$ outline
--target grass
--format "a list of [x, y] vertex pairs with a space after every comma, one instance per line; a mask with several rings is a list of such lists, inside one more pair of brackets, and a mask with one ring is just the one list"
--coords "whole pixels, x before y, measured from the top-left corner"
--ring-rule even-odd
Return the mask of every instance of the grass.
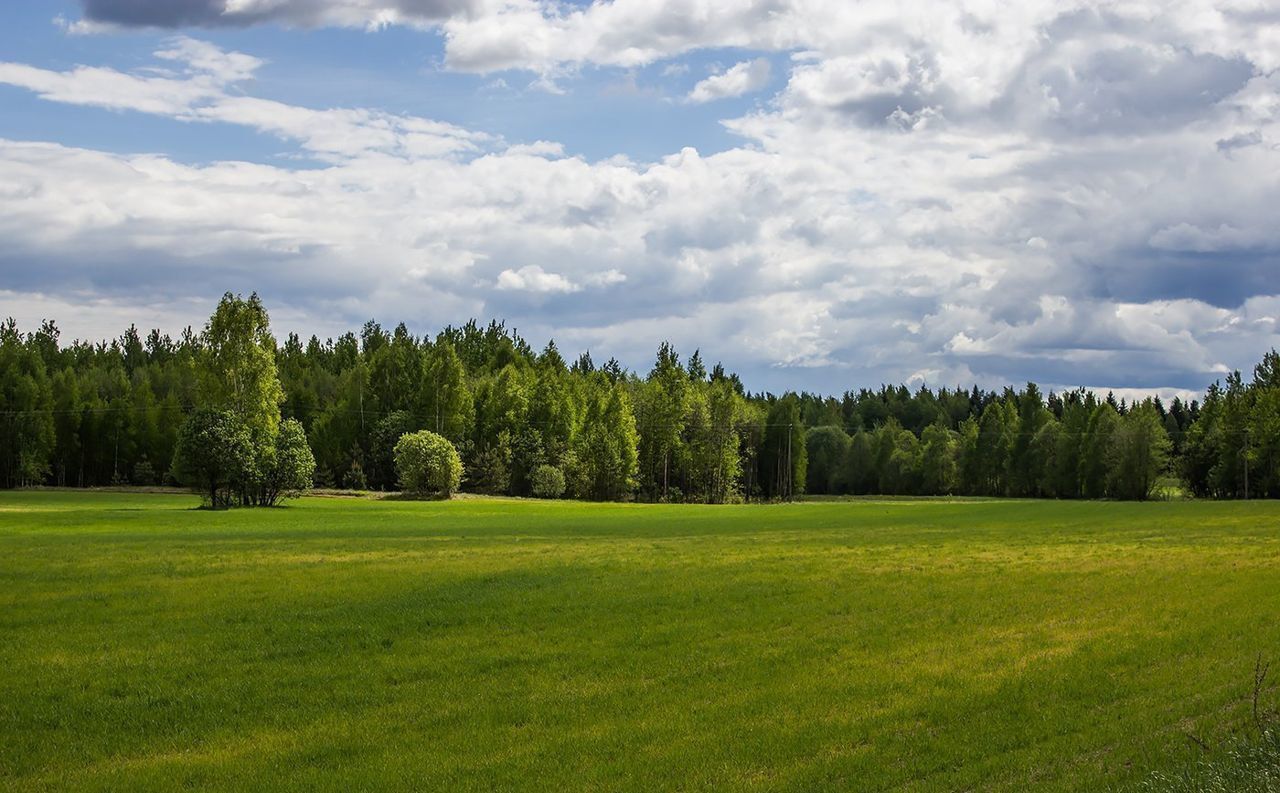
[[1254, 736], [1234, 739], [1225, 750], [1219, 750], [1178, 772], [1156, 771], [1142, 789], [1162, 793], [1277, 793], [1280, 789], [1280, 733], [1273, 728]]
[[282, 509], [203, 513], [187, 495], [51, 492], [0, 493], [0, 787], [16, 790], [504, 790], [1122, 790], [1142, 787], [1161, 768], [1183, 767], [1200, 752], [1187, 733], [1211, 744], [1250, 729], [1251, 676], [1257, 654], [1280, 653], [1280, 504], [1180, 502], [1138, 504], [1007, 501], [854, 501], [764, 506], [655, 506], [471, 499], [431, 503], [310, 497]]

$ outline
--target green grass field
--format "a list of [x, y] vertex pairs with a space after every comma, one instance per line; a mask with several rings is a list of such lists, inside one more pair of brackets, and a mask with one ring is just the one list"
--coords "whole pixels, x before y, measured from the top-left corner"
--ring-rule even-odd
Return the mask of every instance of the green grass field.
[[194, 497], [150, 494], [9, 492], [0, 494], [0, 786], [17, 790], [279, 789], [284, 790], [1072, 790], [1126, 789], [1199, 753], [1186, 732], [1212, 744], [1247, 726], [1256, 655], [1280, 658], [1280, 503], [1070, 503], [1003, 501], [857, 501], [765, 506], [661, 506], [470, 500], [439, 503], [310, 498], [274, 510], [193, 511]]

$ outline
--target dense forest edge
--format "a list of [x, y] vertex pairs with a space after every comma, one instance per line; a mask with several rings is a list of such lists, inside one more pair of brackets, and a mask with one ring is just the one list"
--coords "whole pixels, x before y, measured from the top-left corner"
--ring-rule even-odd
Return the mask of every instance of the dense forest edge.
[[185, 484], [215, 506], [268, 505], [313, 486], [381, 490], [410, 489], [586, 499], [721, 503], [789, 498], [802, 494], [966, 495], [1060, 498], [1148, 499], [1172, 476], [1190, 496], [1218, 498], [1277, 497], [1280, 486], [1280, 354], [1267, 352], [1247, 383], [1239, 371], [1209, 386], [1203, 401], [1162, 403], [1156, 396], [1131, 404], [1080, 389], [1046, 395], [1033, 383], [1000, 391], [896, 386], [846, 391], [840, 398], [800, 392], [749, 394], [739, 377], [716, 364], [708, 369], [697, 350], [685, 360], [665, 342], [647, 375], [628, 371], [613, 358], [599, 366], [588, 352], [567, 363], [552, 340], [539, 353], [503, 322], [444, 327], [433, 339], [367, 322], [361, 331], [322, 341], [291, 334], [280, 345], [270, 331], [268, 313], [256, 294], [246, 299], [227, 293], [201, 333], [188, 327], [177, 340], [154, 329], [144, 339], [133, 325], [118, 340], [63, 344], [54, 321], [24, 334], [11, 317], [0, 328], [0, 487]]

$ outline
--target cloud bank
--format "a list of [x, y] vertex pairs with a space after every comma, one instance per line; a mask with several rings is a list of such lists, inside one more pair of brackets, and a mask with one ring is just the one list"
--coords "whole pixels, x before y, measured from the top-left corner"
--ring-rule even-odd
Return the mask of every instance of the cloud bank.
[[168, 26], [409, 24], [440, 31], [449, 69], [564, 75], [583, 65], [627, 67], [666, 61], [673, 80], [683, 53], [733, 47], [750, 55], [687, 91], [692, 103], [763, 89], [769, 60], [788, 62], [781, 89], [753, 111], [723, 121], [742, 145], [710, 155], [686, 148], [652, 162], [568, 158], [554, 142], [522, 146], [442, 122], [367, 108], [309, 108], [252, 96], [260, 59], [182, 36], [155, 53], [162, 71], [0, 64], [0, 80], [56, 102], [251, 128], [293, 144], [315, 167], [222, 162], [183, 164], [161, 155], [120, 155], [46, 142], [0, 141], [0, 257], [15, 314], [91, 299], [181, 306], [231, 288], [262, 290], [288, 317], [410, 319], [425, 328], [471, 315], [508, 317], [532, 337], [554, 334], [570, 348], [594, 347], [643, 364], [660, 338], [708, 348], [768, 387], [790, 381], [823, 390], [883, 381], [1081, 384], [1137, 388], [1192, 389], [1280, 343], [1280, 232], [1271, 208], [1279, 203], [1280, 17], [1267, 2], [924, 3], [905, 15], [897, 4], [775, 0], [618, 0], [586, 6], [516, 0], [447, 3], [291, 1], [162, 3], [86, 2], [85, 19], [95, 24]]

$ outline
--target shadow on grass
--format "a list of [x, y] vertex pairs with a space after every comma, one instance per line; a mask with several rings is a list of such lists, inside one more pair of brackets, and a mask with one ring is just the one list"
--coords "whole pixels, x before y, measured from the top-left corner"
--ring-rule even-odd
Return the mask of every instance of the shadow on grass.
[[436, 493], [419, 494], [404, 492], [389, 492], [380, 495], [381, 500], [390, 501], [429, 502], [441, 502], [453, 500], [452, 495]]

